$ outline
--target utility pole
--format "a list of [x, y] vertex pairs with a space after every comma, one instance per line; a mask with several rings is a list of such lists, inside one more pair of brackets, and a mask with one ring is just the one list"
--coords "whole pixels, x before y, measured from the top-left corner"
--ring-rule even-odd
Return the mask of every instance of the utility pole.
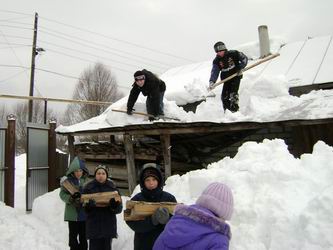
[[[34, 88], [34, 82], [35, 64], [35, 58], [37, 54], [36, 46], [37, 42], [37, 36], [38, 18], [38, 14], [36, 11], [35, 15], [34, 24], [34, 32], [33, 41], [32, 52], [31, 67], [30, 86], [29, 96], [33, 96]], [[32, 99], [30, 100], [29, 101], [28, 122], [32, 122], [33, 105], [33, 101]]]

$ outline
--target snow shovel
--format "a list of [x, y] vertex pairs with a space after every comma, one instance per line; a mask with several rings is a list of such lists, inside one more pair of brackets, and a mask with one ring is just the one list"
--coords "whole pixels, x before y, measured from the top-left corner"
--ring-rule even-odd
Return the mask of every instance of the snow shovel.
[[263, 63], [273, 59], [274, 58], [279, 56], [281, 54], [277, 53], [276, 53], [263, 58], [255, 63], [246, 67], [239, 72], [235, 73], [224, 79], [216, 83], [209, 87], [209, 92], [218, 86], [230, 80], [240, 74]]
[[[154, 116], [143, 112], [140, 112], [132, 111], [133, 114], [145, 116], [154, 118]], [[180, 121], [180, 119], [172, 117], [162, 116], [158, 116], [162, 119], [174, 120], [179, 121]], [[112, 109], [112, 111], [116, 112], [127, 113], [127, 111], [126, 110]]]

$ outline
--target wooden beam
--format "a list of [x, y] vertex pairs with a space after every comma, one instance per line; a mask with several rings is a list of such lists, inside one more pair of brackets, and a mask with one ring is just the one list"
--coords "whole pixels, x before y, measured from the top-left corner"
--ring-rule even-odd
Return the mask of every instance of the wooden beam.
[[132, 193], [136, 185], [136, 171], [134, 157], [133, 142], [132, 144], [131, 136], [127, 134], [125, 134], [124, 137], [124, 143], [126, 155], [126, 161], [128, 173], [128, 184], [130, 193]]
[[49, 123], [48, 140], [48, 163], [49, 167], [48, 172], [48, 190], [49, 192], [54, 190], [59, 187], [58, 186], [57, 182], [58, 184], [56, 173], [56, 135], [55, 131], [56, 127], [56, 122], [53, 122], [53, 121]]
[[160, 136], [161, 143], [163, 155], [164, 164], [165, 174], [165, 179], [167, 179], [170, 175], [171, 177], [171, 158], [170, 147], [171, 149], [170, 142], [170, 135], [168, 134], [164, 134]]
[[7, 128], [5, 140], [5, 182], [4, 186], [5, 190], [4, 195], [4, 201], [7, 206], [14, 207], [15, 193], [15, 144], [16, 132], [15, 134], [16, 128], [16, 121], [14, 116], [8, 116], [7, 119]]
[[[98, 153], [94, 154], [87, 154], [80, 152], [78, 155], [82, 158], [86, 159], [97, 160], [101, 160], [126, 159], [126, 154], [109, 154], [101, 153], [103, 154]], [[137, 154], [134, 154], [134, 158], [136, 159], [145, 160], [149, 160], [153, 161], [156, 160], [156, 155]]]
[[70, 135], [67, 136], [68, 140], [68, 146], [70, 158], [70, 162], [72, 162], [75, 156], [74, 141], [74, 136]]

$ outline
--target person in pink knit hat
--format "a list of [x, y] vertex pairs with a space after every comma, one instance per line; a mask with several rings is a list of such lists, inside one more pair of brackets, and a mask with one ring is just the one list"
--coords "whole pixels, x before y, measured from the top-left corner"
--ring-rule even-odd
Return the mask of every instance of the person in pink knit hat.
[[163, 231], [155, 242], [153, 250], [174, 250], [178, 249], [187, 250], [193, 249], [208, 250], [228, 250], [231, 237], [230, 227], [225, 221], [230, 220], [233, 212], [233, 197], [231, 189], [223, 183], [215, 182], [208, 185], [197, 200], [195, 204], [190, 206], [184, 205], [177, 205], [175, 211], [175, 215], [171, 218]]

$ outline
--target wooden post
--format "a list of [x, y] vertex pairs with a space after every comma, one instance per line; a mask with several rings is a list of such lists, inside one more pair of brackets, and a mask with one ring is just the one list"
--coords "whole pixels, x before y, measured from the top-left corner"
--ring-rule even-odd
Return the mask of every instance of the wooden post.
[[129, 192], [132, 193], [136, 185], [136, 173], [134, 156], [134, 152], [132, 140], [130, 135], [125, 134], [124, 137], [124, 144], [125, 148], [126, 160], [128, 176], [128, 180]]
[[56, 177], [56, 132], [55, 134], [56, 122], [54, 121], [50, 121], [49, 124], [48, 143], [48, 163], [49, 167], [48, 172], [48, 190], [49, 192], [54, 190], [58, 187]]
[[8, 126], [6, 134], [5, 145], [5, 169], [6, 167], [5, 174], [5, 189], [4, 200], [5, 204], [9, 206], [14, 207], [14, 203], [15, 181], [15, 129], [16, 119], [14, 115], [11, 115], [7, 117]]
[[74, 157], [75, 152], [74, 147], [74, 136], [69, 135], [67, 136], [68, 140], [68, 147], [70, 158], [70, 162], [72, 162], [75, 156]]
[[164, 163], [165, 173], [165, 179], [167, 179], [170, 175], [171, 177], [171, 157], [170, 148], [171, 150], [170, 141], [170, 134], [164, 134], [160, 136], [161, 143], [163, 154]]

